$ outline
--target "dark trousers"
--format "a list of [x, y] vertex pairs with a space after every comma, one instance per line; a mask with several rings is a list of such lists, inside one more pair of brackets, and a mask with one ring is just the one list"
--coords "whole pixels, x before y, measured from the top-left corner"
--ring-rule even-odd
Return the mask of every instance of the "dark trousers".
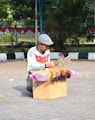
[[29, 92], [33, 92], [33, 88], [32, 90], [33, 85], [32, 80], [29, 76], [31, 74], [33, 74], [29, 72], [28, 75], [26, 83], [27, 81], [27, 87], [26, 88]]

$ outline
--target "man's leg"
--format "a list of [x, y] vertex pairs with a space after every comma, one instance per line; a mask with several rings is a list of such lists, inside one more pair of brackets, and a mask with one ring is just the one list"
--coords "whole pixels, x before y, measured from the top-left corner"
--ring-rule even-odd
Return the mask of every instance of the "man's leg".
[[33, 87], [32, 80], [29, 76], [29, 74], [27, 80], [27, 85], [26, 89], [30, 92], [33, 92], [32, 87]]

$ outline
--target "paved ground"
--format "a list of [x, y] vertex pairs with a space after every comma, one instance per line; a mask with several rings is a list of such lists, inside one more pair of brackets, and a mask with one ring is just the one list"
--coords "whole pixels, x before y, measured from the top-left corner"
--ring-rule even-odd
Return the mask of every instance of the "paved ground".
[[95, 120], [95, 62], [87, 61], [72, 61], [69, 63], [65, 63], [65, 66], [68, 68], [76, 71], [79, 72], [79, 76], [76, 78], [67, 79], [68, 96], [61, 98], [50, 100], [44, 100], [34, 99], [32, 98], [30, 93], [26, 90], [26, 79], [27, 75], [26, 68], [26, 62], [22, 61], [8, 61], [6, 62], [0, 62], [0, 120]]

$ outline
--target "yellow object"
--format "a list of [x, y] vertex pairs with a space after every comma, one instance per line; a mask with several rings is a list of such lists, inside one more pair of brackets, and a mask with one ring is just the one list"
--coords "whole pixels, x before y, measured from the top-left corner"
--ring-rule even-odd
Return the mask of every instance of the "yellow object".
[[50, 68], [49, 71], [51, 75], [51, 80], [57, 78], [55, 77], [59, 78], [61, 74], [63, 78], [64, 77], [65, 77], [67, 69], [62, 67], [56, 67], [54, 68]]

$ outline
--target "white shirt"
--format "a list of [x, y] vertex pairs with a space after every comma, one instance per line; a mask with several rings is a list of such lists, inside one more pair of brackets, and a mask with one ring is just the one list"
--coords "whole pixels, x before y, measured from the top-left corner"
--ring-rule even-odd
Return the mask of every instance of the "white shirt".
[[50, 62], [50, 50], [49, 49], [44, 52], [46, 53], [42, 54], [38, 51], [36, 46], [32, 47], [31, 47], [28, 52], [27, 55], [27, 69], [29, 73], [29, 71], [38, 70], [45, 69], [45, 64], [48, 62]]

